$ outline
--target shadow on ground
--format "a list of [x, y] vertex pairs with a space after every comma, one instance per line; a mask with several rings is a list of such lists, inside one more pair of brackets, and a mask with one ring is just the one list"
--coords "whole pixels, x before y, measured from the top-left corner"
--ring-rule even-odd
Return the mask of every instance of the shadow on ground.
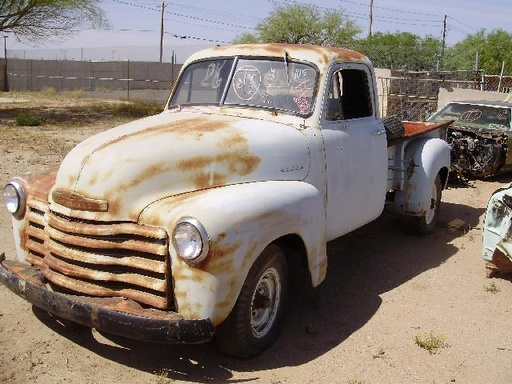
[[249, 360], [240, 360], [221, 355], [212, 343], [193, 346], [170, 346], [137, 342], [106, 335], [87, 329], [66, 325], [36, 308], [33, 309], [39, 319], [52, 329], [82, 347], [102, 357], [136, 369], [170, 379], [194, 382], [242, 382], [234, 379], [231, 371], [246, 372], [254, 377], [242, 381], [259, 380], [258, 371], [288, 366], [296, 366], [312, 361], [340, 344], [352, 334], [366, 324], [379, 309], [381, 302], [380, 295], [397, 287], [427, 270], [438, 267], [458, 251], [450, 242], [464, 233], [464, 229], [450, 229], [448, 223], [459, 217], [471, 228], [476, 227], [484, 210], [451, 203], [443, 203], [440, 225], [432, 235], [421, 237], [405, 234], [400, 220], [385, 213], [377, 220], [354, 232], [328, 244], [329, 267], [326, 280], [316, 289], [304, 289], [292, 292], [291, 309], [281, 336], [275, 345], [261, 355]]

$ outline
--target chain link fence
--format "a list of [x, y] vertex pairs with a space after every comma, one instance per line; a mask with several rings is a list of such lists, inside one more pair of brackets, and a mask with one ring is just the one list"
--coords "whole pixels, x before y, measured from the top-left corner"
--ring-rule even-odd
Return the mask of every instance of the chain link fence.
[[439, 91], [443, 87], [450, 91], [454, 89], [467, 89], [485, 91], [491, 91], [508, 93], [512, 88], [512, 77], [487, 75], [480, 71], [434, 72], [430, 71], [418, 72], [394, 70], [389, 77], [378, 78], [382, 92], [381, 99], [384, 105], [383, 116], [397, 115], [403, 120], [424, 120], [437, 110]]

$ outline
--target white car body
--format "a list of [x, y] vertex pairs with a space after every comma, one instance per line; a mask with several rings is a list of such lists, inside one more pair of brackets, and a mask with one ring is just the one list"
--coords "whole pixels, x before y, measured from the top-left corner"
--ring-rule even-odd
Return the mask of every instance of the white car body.
[[[443, 124], [404, 122], [401, 133], [390, 138], [380, 117], [374, 71], [369, 59], [354, 51], [325, 47], [264, 44], [218, 47], [202, 51], [188, 59], [167, 107], [162, 113], [100, 133], [79, 144], [66, 157], [57, 172], [50, 172], [33, 180], [23, 177], [15, 179], [25, 195], [27, 208], [12, 216], [19, 261], [4, 260], [0, 275], [2, 282], [31, 302], [59, 315], [87, 325], [134, 338], [174, 342], [199, 342], [211, 339], [217, 326], [224, 323], [237, 304], [244, 285], [259, 257], [270, 244], [279, 244], [290, 257], [300, 258], [307, 267], [308, 283], [317, 286], [325, 277], [327, 269], [326, 243], [379, 217], [389, 196], [395, 212], [423, 222], [431, 230], [430, 220], [437, 214], [441, 185], [445, 185], [450, 164], [449, 149], [438, 133]], [[183, 258], [175, 246], [174, 230], [185, 219], [199, 223], [205, 254], [193, 261]], [[214, 58], [197, 88], [206, 95], [219, 88], [227, 75], [232, 81], [219, 96], [221, 103], [189, 103], [193, 77], [187, 78], [187, 68]], [[133, 316], [151, 321], [155, 316], [185, 329], [190, 323], [192, 327], [183, 333], [153, 334], [153, 328], [133, 323]], [[31, 270], [41, 282], [49, 281], [79, 295], [74, 297], [55, 295], [42, 301], [39, 285], [19, 270]], [[130, 330], [112, 324], [112, 317], [127, 315]], [[278, 103], [278, 92], [290, 92], [289, 107]], [[341, 99], [338, 113], [331, 116], [327, 106]], [[66, 306], [80, 307], [89, 314], [79, 316]], [[106, 321], [93, 318], [93, 311], [103, 311]], [[359, 99], [350, 103], [350, 86]], [[287, 78], [276, 79], [285, 70]], [[22, 283], [31, 289], [17, 289]], [[232, 64], [230, 72], [220, 73]], [[88, 302], [85, 296], [99, 298]], [[285, 251], [291, 247], [295, 256]]]

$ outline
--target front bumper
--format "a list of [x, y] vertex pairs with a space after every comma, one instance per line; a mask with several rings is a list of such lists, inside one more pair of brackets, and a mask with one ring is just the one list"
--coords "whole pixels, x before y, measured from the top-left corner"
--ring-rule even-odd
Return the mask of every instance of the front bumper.
[[11, 260], [5, 260], [3, 253], [0, 257], [0, 282], [12, 291], [32, 304], [58, 317], [105, 332], [137, 340], [174, 344], [195, 344], [209, 341], [214, 338], [215, 328], [211, 319], [185, 320], [178, 313], [159, 310], [143, 308], [134, 301], [121, 298], [94, 298], [61, 293], [50, 290], [45, 284], [43, 274], [40, 268], [22, 262]]

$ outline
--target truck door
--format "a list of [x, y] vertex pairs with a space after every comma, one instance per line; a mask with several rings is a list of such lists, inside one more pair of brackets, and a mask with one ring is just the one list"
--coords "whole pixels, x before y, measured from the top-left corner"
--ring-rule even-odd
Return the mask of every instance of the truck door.
[[364, 64], [341, 64], [332, 68], [329, 79], [322, 120], [322, 131], [325, 147], [327, 174], [327, 237], [331, 240], [355, 229], [377, 218], [381, 213], [384, 207], [387, 184], [387, 169], [388, 165], [387, 142], [384, 127], [377, 114], [376, 97], [372, 73]]

